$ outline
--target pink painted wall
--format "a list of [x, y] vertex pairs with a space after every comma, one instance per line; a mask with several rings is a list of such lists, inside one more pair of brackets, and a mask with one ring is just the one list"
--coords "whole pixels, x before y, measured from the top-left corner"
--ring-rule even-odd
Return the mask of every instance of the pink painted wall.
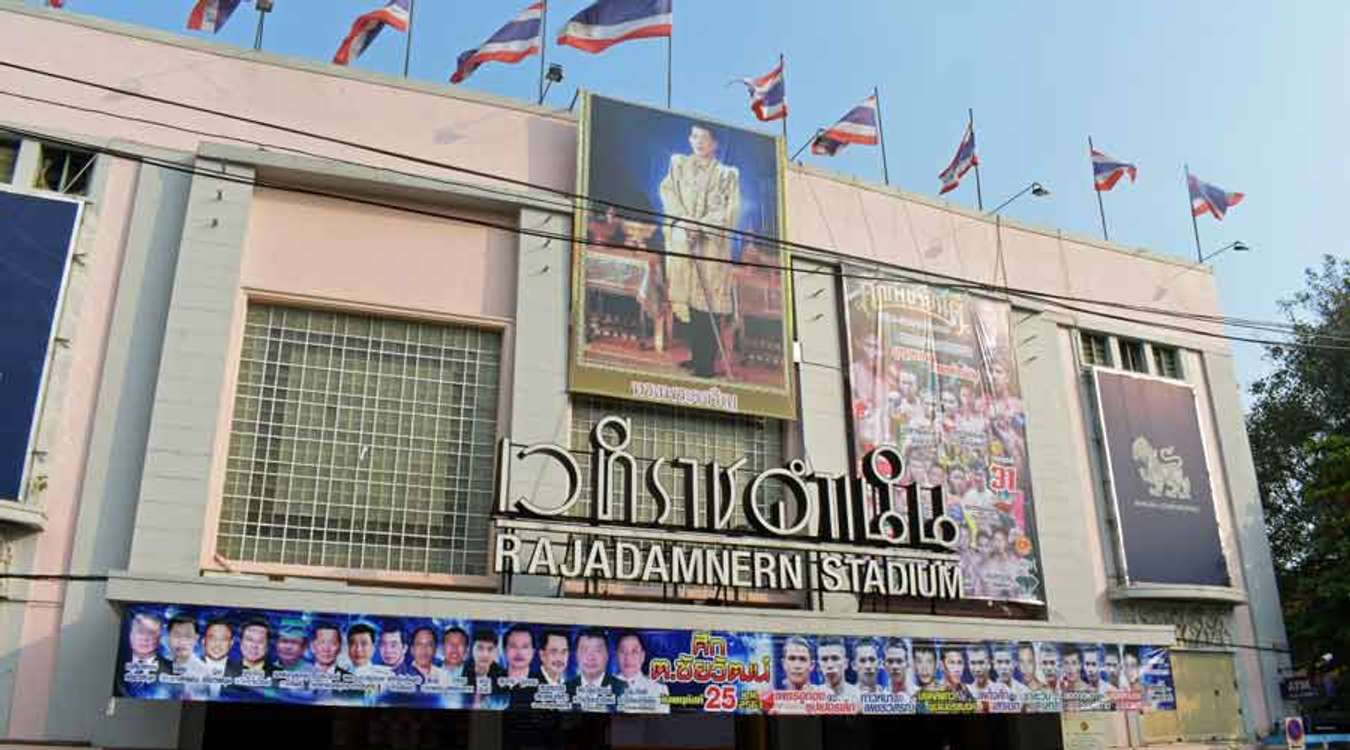
[[[240, 284], [247, 289], [392, 308], [444, 316], [508, 319], [514, 316], [516, 238], [513, 234], [426, 216], [262, 188], [253, 195]], [[515, 224], [510, 217], [479, 215], [495, 222]], [[456, 212], [473, 215], [457, 207]]]

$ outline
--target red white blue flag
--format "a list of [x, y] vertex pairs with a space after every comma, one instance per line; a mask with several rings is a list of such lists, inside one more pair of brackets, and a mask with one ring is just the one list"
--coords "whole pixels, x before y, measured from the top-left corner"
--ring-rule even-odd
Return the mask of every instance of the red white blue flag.
[[[187, 29], [216, 33], [220, 31], [233, 13], [240, 4], [241, 0], [197, 0], [190, 13], [187, 23]], [[54, 0], [59, 3], [65, 0]]]
[[973, 129], [973, 123], [968, 122], [967, 127], [955, 155], [949, 165], [938, 175], [943, 183], [939, 194], [944, 194], [958, 187], [961, 179], [970, 169], [979, 164], [975, 149], [975, 135]]
[[784, 62], [780, 57], [780, 63], [774, 70], [760, 77], [741, 79], [749, 91], [751, 109], [760, 121], [771, 121], [785, 118], [788, 113], [785, 97]]
[[1202, 181], [1193, 175], [1188, 175], [1188, 187], [1194, 216], [1210, 213], [1217, 220], [1222, 220], [1228, 209], [1240, 203], [1245, 196], [1240, 192], [1228, 192], [1214, 185]]
[[479, 47], [467, 50], [459, 56], [456, 70], [449, 81], [458, 84], [465, 80], [483, 63], [493, 61], [507, 63], [517, 63], [528, 57], [539, 53], [542, 47], [542, 24], [545, 2], [538, 2], [531, 5], [498, 30]]
[[673, 25], [672, 0], [598, 0], [571, 18], [562, 29], [557, 39], [558, 44], [573, 47], [589, 53], [599, 53], [618, 43], [643, 38], [671, 37]]
[[349, 33], [343, 40], [333, 59], [334, 64], [347, 65], [366, 50], [386, 25], [402, 32], [407, 32], [410, 19], [410, 0], [388, 0], [387, 4], [380, 9], [363, 14], [355, 20]]
[[1094, 148], [1090, 148], [1090, 154], [1094, 175], [1095, 189], [1102, 192], [1110, 191], [1122, 177], [1128, 175], [1131, 182], [1135, 181], [1137, 173], [1136, 165], [1116, 159]]
[[848, 144], [875, 145], [879, 142], [879, 135], [877, 113], [877, 100], [874, 93], [852, 109], [833, 125], [817, 134], [811, 145], [812, 154], [832, 156]]

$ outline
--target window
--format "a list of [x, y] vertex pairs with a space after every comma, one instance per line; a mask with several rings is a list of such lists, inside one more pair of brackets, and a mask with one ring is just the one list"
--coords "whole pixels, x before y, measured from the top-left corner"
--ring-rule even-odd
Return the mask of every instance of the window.
[[1152, 343], [1151, 347], [1153, 355], [1155, 374], [1165, 378], [1180, 379], [1181, 375], [1180, 363], [1177, 349]]
[[486, 575], [488, 567], [488, 527], [492, 501], [502, 335], [496, 330], [259, 304], [251, 304], [247, 314], [216, 552], [231, 561], [428, 574]]
[[1142, 341], [1127, 339], [1119, 339], [1121, 368], [1129, 371], [1147, 373], [1148, 365], [1145, 355], [1144, 345]]
[[0, 136], [0, 183], [12, 183], [14, 175], [20, 146], [19, 140], [7, 138]]
[[94, 154], [43, 144], [41, 148], [40, 163], [34, 185], [37, 188], [72, 195], [87, 195], [94, 162]]
[[1103, 335], [1082, 331], [1080, 337], [1082, 359], [1084, 366], [1102, 366], [1107, 367], [1111, 366], [1110, 354], [1107, 337]]
[[[761, 417], [712, 413], [653, 404], [641, 404], [577, 396], [573, 401], [571, 446], [577, 452], [590, 452], [590, 430], [604, 417], [612, 415], [630, 419], [631, 440], [627, 451], [637, 459], [640, 473], [645, 471], [650, 460], [660, 457], [693, 459], [701, 463], [716, 461], [725, 466], [743, 457], [748, 459], [739, 476], [752, 476], [760, 471], [784, 465], [783, 430], [781, 421]], [[667, 477], [665, 481], [674, 505], [669, 523], [678, 525], [685, 521], [685, 484]], [[589, 461], [581, 460], [584, 491], [576, 515], [590, 515], [591, 492]], [[655, 510], [645, 492], [640, 490], [638, 512], [642, 521], [651, 521]], [[781, 488], [773, 482], [764, 493], [766, 505]], [[745, 517], [738, 501], [732, 525], [740, 525]], [[642, 488], [642, 479], [639, 475], [637, 485]]]

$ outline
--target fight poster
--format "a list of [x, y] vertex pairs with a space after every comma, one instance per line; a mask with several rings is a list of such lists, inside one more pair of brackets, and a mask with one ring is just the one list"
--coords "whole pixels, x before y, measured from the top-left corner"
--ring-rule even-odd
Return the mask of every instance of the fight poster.
[[1007, 303], [917, 283], [864, 279], [857, 275], [845, 279], [851, 409], [855, 457], [883, 444], [898, 445], [905, 462], [904, 484], [915, 483], [922, 490], [940, 493], [947, 515], [957, 521], [965, 598], [1037, 603], [1044, 602], [1026, 436], [1026, 414], [1021, 395], [1012, 334], [1011, 309]]
[[124, 608], [115, 683], [117, 697], [157, 700], [407, 707], [480, 710], [654, 714], [702, 712], [782, 715], [988, 713], [1175, 710], [1168, 649], [1146, 645], [1031, 641], [987, 641], [658, 629], [636, 629], [417, 617], [397, 617], [134, 603]]

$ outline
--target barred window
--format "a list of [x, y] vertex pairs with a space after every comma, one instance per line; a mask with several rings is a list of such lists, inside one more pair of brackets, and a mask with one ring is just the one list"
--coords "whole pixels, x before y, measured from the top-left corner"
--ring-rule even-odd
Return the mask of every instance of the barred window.
[[1100, 366], [1107, 367], [1112, 366], [1107, 337], [1100, 334], [1082, 331], [1080, 335], [1082, 361], [1085, 366]]
[[1121, 365], [1123, 369], [1135, 372], [1148, 373], [1148, 364], [1145, 356], [1144, 345], [1142, 341], [1127, 339], [1119, 339]]
[[20, 145], [18, 140], [0, 135], [0, 183], [9, 183], [13, 181]]
[[231, 561], [287, 564], [331, 569], [477, 575], [486, 573], [500, 374], [501, 333], [472, 327], [252, 303], [247, 314], [216, 552]]
[[[639, 472], [644, 472], [651, 460], [660, 457], [694, 459], [702, 464], [716, 461], [724, 467], [743, 457], [748, 459], [738, 476], [749, 477], [764, 470], [784, 465], [782, 421], [757, 416], [720, 414], [670, 406], [615, 401], [579, 395], [573, 399], [571, 446], [578, 453], [590, 452], [590, 432], [605, 416], [620, 416], [630, 420], [631, 440], [627, 451], [637, 459]], [[680, 525], [684, 523], [686, 491], [684, 482], [664, 478], [674, 506], [668, 524]], [[577, 515], [589, 515], [591, 499], [590, 462], [583, 460], [583, 502], [578, 504]], [[641, 521], [651, 521], [655, 514], [654, 503], [640, 490], [638, 512]], [[767, 505], [781, 495], [781, 487], [773, 482], [763, 494]], [[744, 515], [737, 496], [733, 525], [742, 525]], [[701, 477], [699, 492], [707, 492]], [[620, 507], [615, 487], [616, 507]], [[641, 476], [635, 482], [642, 488]]]
[[1178, 352], [1176, 348], [1155, 344], [1151, 344], [1153, 355], [1156, 375], [1166, 378], [1181, 379], [1181, 370]]

